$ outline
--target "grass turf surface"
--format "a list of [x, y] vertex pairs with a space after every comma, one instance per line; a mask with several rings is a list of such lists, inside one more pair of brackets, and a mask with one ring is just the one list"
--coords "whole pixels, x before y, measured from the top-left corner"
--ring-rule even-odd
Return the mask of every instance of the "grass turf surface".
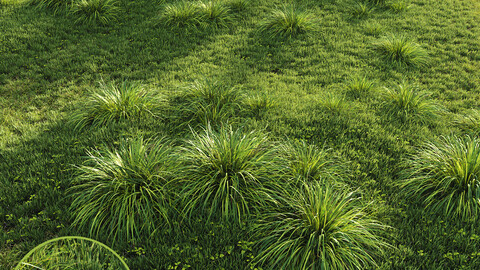
[[[348, 169], [350, 185], [361, 189], [367, 199], [375, 201], [373, 215], [391, 227], [385, 238], [395, 247], [379, 263], [383, 269], [478, 269], [480, 265], [478, 224], [438, 218], [424, 213], [422, 205], [398, 200], [399, 163], [425, 141], [447, 134], [462, 134], [461, 129], [451, 123], [458, 117], [479, 105], [480, 77], [479, 30], [480, 8], [475, 0], [413, 0], [409, 9], [398, 14], [382, 6], [360, 19], [352, 18], [353, 0], [295, 1], [318, 18], [318, 31], [290, 39], [271, 39], [257, 33], [259, 22], [270, 15], [272, 9], [282, 5], [281, 1], [252, 0], [246, 10], [238, 13], [229, 28], [203, 29], [196, 31], [173, 30], [161, 25], [159, 17], [166, 1], [138, 1], [120, 1], [121, 12], [116, 23], [109, 26], [78, 25], [71, 16], [27, 5], [0, 4], [0, 222], [0, 268], [11, 269], [22, 255], [39, 243], [58, 235], [85, 235], [71, 227], [72, 214], [67, 211], [71, 200], [64, 195], [76, 172], [73, 165], [82, 165], [86, 150], [115, 144], [121, 137], [137, 135], [154, 136], [163, 135], [179, 140], [190, 134], [187, 126], [178, 127], [177, 119], [170, 117], [177, 105], [172, 101], [163, 118], [131, 123], [122, 123], [77, 134], [67, 124], [70, 113], [81, 104], [82, 97], [100, 81], [124, 80], [139, 81], [173, 99], [182, 87], [197, 79], [212, 78], [238, 87], [248, 95], [266, 94], [274, 100], [275, 106], [264, 114], [242, 115], [236, 124], [249, 127], [266, 127], [273, 138], [298, 138], [331, 148]], [[164, 237], [144, 246], [127, 245], [118, 249], [132, 269], [172, 269], [190, 266], [195, 269], [244, 269], [256, 252], [252, 247], [254, 240], [242, 229], [214, 222], [206, 225], [199, 221], [174, 237]], [[384, 88], [405, 81], [417, 85], [445, 108], [439, 118], [428, 123], [399, 121], [385, 114]], [[430, 64], [423, 69], [392, 65], [381, 57], [372, 45], [384, 34], [406, 35], [428, 52]], [[377, 82], [377, 88], [356, 98], [349, 96], [347, 81], [356, 76], [365, 76]], [[372, 33], [371, 28], [375, 24], [382, 26], [381, 33]], [[332, 105], [334, 97], [340, 97], [339, 105]]]

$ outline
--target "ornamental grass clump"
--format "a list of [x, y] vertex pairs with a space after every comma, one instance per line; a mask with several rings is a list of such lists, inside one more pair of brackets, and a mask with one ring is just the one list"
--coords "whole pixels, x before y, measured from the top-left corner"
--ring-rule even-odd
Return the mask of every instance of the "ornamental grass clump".
[[172, 153], [172, 147], [162, 140], [150, 141], [141, 138], [129, 140], [121, 140], [118, 150], [98, 151], [89, 152], [87, 158], [88, 165], [78, 167], [79, 174], [69, 191], [73, 200], [70, 210], [75, 214], [74, 226], [87, 230], [90, 236], [96, 238], [101, 237], [109, 240], [113, 243], [133, 241], [139, 237], [149, 237], [157, 227], [168, 228], [171, 223], [169, 216], [171, 209], [170, 203], [174, 195], [171, 188], [173, 173], [176, 163]]
[[273, 11], [271, 15], [260, 23], [258, 31], [263, 35], [272, 38], [291, 38], [300, 35], [300, 34], [311, 33], [318, 29], [318, 25], [317, 20], [314, 15], [306, 12], [293, 5], [284, 5], [283, 7]]
[[233, 17], [231, 11], [229, 7], [220, 1], [215, 0], [211, 0], [211, 1], [200, 3], [199, 8], [201, 19], [205, 27], [211, 26], [215, 29], [228, 27], [233, 21]]
[[351, 11], [352, 17], [357, 18], [362, 18], [367, 16], [371, 14], [374, 10], [374, 9], [369, 2], [362, 1], [358, 0], [360, 1], [356, 1], [354, 5], [351, 7]]
[[383, 37], [373, 43], [374, 48], [377, 52], [381, 54], [384, 59], [393, 65], [411, 67], [424, 67], [428, 65], [428, 55], [427, 51], [423, 49], [420, 45], [412, 41], [404, 35], [399, 36], [392, 34]]
[[464, 136], [466, 137], [449, 136], [445, 136], [436, 141], [427, 143], [414, 155], [406, 163], [407, 168], [404, 172], [404, 179], [401, 183], [402, 193], [407, 199], [418, 199], [425, 203], [425, 208], [437, 215], [441, 215], [451, 218], [457, 218], [463, 220], [477, 220], [480, 213], [480, 140], [476, 137]]
[[170, 4], [166, 4], [164, 9], [160, 17], [160, 20], [163, 25], [168, 27], [175, 28], [191, 29], [195, 30], [202, 26], [202, 14], [201, 9], [199, 4], [192, 1], [177, 1]]
[[71, 117], [71, 121], [74, 125], [76, 130], [80, 130], [89, 127], [97, 127], [106, 125], [128, 119], [136, 120], [153, 116], [156, 116], [156, 111], [161, 107], [163, 100], [155, 91], [148, 90], [140, 84], [132, 82], [125, 81], [118, 85], [112, 82], [108, 84], [102, 81], [99, 88], [90, 93], [82, 107], [76, 110]]
[[256, 212], [259, 206], [267, 202], [270, 197], [269, 190], [281, 184], [276, 178], [282, 166], [278, 165], [277, 152], [265, 135], [259, 132], [244, 132], [239, 129], [235, 130], [230, 126], [222, 127], [219, 131], [215, 131], [209, 126], [201, 133], [193, 133], [193, 138], [186, 143], [182, 150], [183, 165], [181, 173], [184, 177], [183, 184], [184, 188], [182, 192], [183, 196], [184, 213], [189, 217], [196, 213], [204, 213], [208, 219], [218, 219], [239, 224], [246, 220], [250, 212]]
[[128, 266], [120, 256], [111, 248], [93, 239], [76, 236], [65, 236], [51, 239], [40, 244], [27, 253], [14, 269], [16, 270], [49, 269], [50, 270], [73, 269], [94, 270], [129, 270]]
[[94, 24], [98, 23], [104, 25], [106, 25], [116, 20], [119, 14], [118, 0], [77, 0], [72, 6], [71, 13], [77, 17], [76, 23], [90, 24]]
[[185, 121], [194, 121], [203, 125], [204, 126], [229, 122], [231, 118], [235, 116], [242, 108], [241, 95], [240, 91], [236, 88], [228, 85], [216, 80], [208, 79], [205, 79], [196, 81], [184, 90], [184, 97], [185, 102], [184, 106], [181, 106], [181, 112], [190, 119]]
[[260, 266], [265, 269], [360, 269], [372, 269], [377, 266], [376, 259], [381, 256], [388, 245], [377, 235], [386, 227], [378, 222], [368, 217], [358, 195], [354, 192], [349, 192], [342, 189], [336, 190], [329, 186], [318, 182], [304, 184], [301, 188], [284, 196], [284, 201], [277, 207], [263, 213], [258, 224], [254, 229], [254, 233], [260, 238], [256, 244], [259, 252], [255, 260], [255, 266]]
[[304, 141], [288, 141], [282, 145], [281, 149], [287, 163], [286, 175], [288, 175], [292, 182], [296, 186], [299, 184], [307, 182], [322, 181], [325, 179], [333, 179], [341, 174], [341, 169], [335, 162], [329, 149], [320, 148], [312, 144], [308, 144]]
[[32, 0], [30, 4], [35, 5], [39, 7], [44, 7], [51, 10], [55, 13], [57, 13], [62, 10], [66, 10], [68, 8], [73, 4], [73, 0]]
[[368, 95], [373, 91], [374, 91], [376, 86], [376, 82], [373, 80], [368, 79], [366, 76], [361, 77], [357, 76], [352, 78], [348, 81], [347, 80], [346, 86], [348, 94], [352, 96], [353, 97], [358, 98], [363, 97]]
[[384, 102], [383, 104], [384, 110], [388, 117], [399, 120], [403, 123], [410, 122], [428, 123], [434, 121], [442, 110], [440, 106], [433, 101], [428, 99], [428, 95], [422, 92], [414, 85], [402, 83], [393, 88], [386, 88], [386, 93], [384, 97]]

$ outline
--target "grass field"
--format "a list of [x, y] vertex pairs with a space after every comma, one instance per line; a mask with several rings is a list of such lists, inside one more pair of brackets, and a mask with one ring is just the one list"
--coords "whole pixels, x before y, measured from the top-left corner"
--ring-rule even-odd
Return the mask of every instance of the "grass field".
[[[480, 198], [480, 144], [476, 138], [480, 130], [480, 3], [475, 0], [389, 0], [385, 1], [335, 0], [250, 1], [182, 2], [174, 0], [132, 0], [26, 1], [0, 0], [0, 259], [0, 269], [13, 269], [27, 252], [43, 242], [61, 236], [88, 236], [114, 249], [132, 269], [322, 269], [343, 269], [319, 246], [336, 246], [326, 240], [314, 248], [304, 234], [323, 235], [324, 230], [340, 244], [331, 251], [341, 257], [343, 248], [355, 250], [364, 261], [348, 257], [345, 269], [480, 269], [480, 224], [476, 216]], [[339, 224], [355, 224], [370, 231], [349, 231], [343, 240], [315, 221], [330, 205], [339, 206]], [[279, 245], [285, 238], [301, 240], [290, 245], [306, 252], [310, 247], [317, 250], [301, 259]], [[105, 4], [95, 13], [88, 9], [94, 1]], [[94, 191], [107, 194], [108, 201], [96, 200]], [[454, 168], [430, 169], [442, 163]], [[450, 194], [456, 199], [455, 203], [442, 198]], [[338, 225], [337, 230], [347, 230], [350, 225]]]

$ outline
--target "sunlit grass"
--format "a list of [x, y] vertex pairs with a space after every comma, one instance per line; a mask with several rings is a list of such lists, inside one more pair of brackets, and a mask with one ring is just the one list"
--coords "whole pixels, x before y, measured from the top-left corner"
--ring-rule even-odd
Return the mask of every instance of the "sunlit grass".
[[209, 127], [201, 133], [194, 133], [192, 139], [188, 141], [181, 154], [184, 164], [182, 172], [183, 178], [183, 202], [185, 214], [189, 217], [196, 213], [205, 213], [208, 218], [221, 219], [228, 222], [240, 223], [246, 220], [250, 212], [257, 212], [256, 208], [268, 199], [268, 187], [278, 185], [275, 178], [281, 168], [276, 163], [278, 159], [277, 152], [265, 135], [259, 132], [247, 132], [227, 126], [222, 128], [217, 132]]
[[77, 0], [72, 6], [71, 13], [78, 17], [77, 18], [76, 22], [84, 23], [89, 24], [99, 23], [103, 25], [106, 25], [116, 20], [119, 13], [118, 0]]
[[378, 222], [368, 217], [358, 195], [344, 190], [336, 190], [319, 182], [306, 184], [297, 191], [285, 195], [284, 202], [281, 206], [262, 214], [260, 224], [255, 228], [255, 232], [260, 238], [256, 245], [260, 252], [255, 259], [256, 263], [267, 269], [369, 269], [377, 266], [376, 261], [383, 253], [384, 248], [388, 246], [385, 241], [377, 235], [386, 228]]
[[176, 164], [172, 154], [172, 147], [163, 141], [146, 141], [141, 138], [139, 139], [121, 141], [119, 148], [114, 150], [89, 152], [87, 158], [87, 165], [78, 166], [79, 175], [75, 180], [70, 190], [73, 201], [71, 210], [75, 217], [72, 226], [87, 230], [90, 236], [105, 238], [114, 243], [121, 242], [134, 241], [148, 237], [156, 230], [158, 225], [165, 229], [171, 225], [170, 215], [172, 195], [167, 185], [173, 178], [173, 174]]
[[467, 137], [445, 136], [436, 141], [424, 144], [422, 148], [405, 164], [409, 167], [404, 172], [406, 178], [402, 182], [402, 194], [407, 198], [423, 201], [429, 211], [436, 215], [441, 215], [450, 218], [458, 218], [464, 220], [477, 219], [480, 212], [480, 140], [475, 137], [465, 136]]
[[266, 35], [271, 38], [275, 38], [279, 37], [284, 38], [289, 38], [297, 36], [301, 34], [311, 33], [318, 30], [317, 18], [312, 14], [302, 10], [294, 5], [285, 5], [281, 8], [277, 8], [264, 20], [260, 24], [258, 30], [262, 35]]
[[385, 36], [384, 36], [375, 42], [373, 44], [376, 51], [381, 54], [386, 61], [391, 63], [395, 65], [411, 67], [424, 67], [428, 65], [429, 61], [429, 57], [427, 51], [419, 45], [408, 38], [404, 35], [398, 35], [390, 34]]
[[74, 124], [75, 129], [79, 130], [90, 127], [96, 127], [108, 125], [109, 123], [118, 122], [127, 119], [136, 119], [156, 116], [156, 110], [161, 107], [163, 100], [154, 90], [147, 90], [142, 84], [125, 81], [119, 84], [113, 82], [107, 83], [101, 81], [98, 89], [91, 92], [82, 106], [77, 109], [71, 116], [70, 121]]

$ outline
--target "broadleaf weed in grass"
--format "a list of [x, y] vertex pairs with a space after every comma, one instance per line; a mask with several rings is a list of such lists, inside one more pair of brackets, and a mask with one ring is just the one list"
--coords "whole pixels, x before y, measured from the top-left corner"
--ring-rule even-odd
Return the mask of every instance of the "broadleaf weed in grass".
[[328, 185], [320, 182], [305, 183], [300, 189], [285, 195], [282, 205], [264, 212], [258, 224], [254, 229], [254, 233], [260, 238], [256, 245], [260, 252], [255, 259], [255, 266], [259, 265], [263, 267], [275, 269], [364, 269], [377, 266], [376, 261], [383, 253], [385, 248], [389, 246], [378, 234], [387, 227], [368, 217], [357, 194], [340, 189], [335, 189]]
[[390, 34], [381, 38], [375, 42], [373, 44], [375, 50], [382, 55], [383, 58], [394, 65], [412, 67], [424, 67], [428, 65], [428, 54], [426, 50], [416, 43], [412, 41], [404, 35], [398, 35]]
[[97, 151], [89, 152], [87, 162], [90, 164], [77, 167], [80, 173], [69, 190], [73, 200], [71, 210], [75, 217], [73, 226], [88, 230], [90, 236], [106, 238], [113, 243], [134, 241], [148, 237], [158, 228], [168, 228], [171, 223], [170, 215], [172, 210], [171, 203], [173, 195], [169, 185], [172, 180], [176, 162], [170, 145], [162, 140], [150, 141], [141, 138], [130, 140], [121, 140], [118, 150]]
[[155, 116], [156, 110], [160, 108], [163, 100], [155, 91], [148, 91], [145, 87], [138, 83], [125, 81], [118, 85], [113, 82], [108, 84], [102, 81], [97, 89], [91, 93], [81, 108], [77, 109], [72, 115], [70, 120], [74, 125], [76, 130], [80, 130], [89, 127], [103, 126], [113, 122], [117, 122], [126, 119], [137, 119], [143, 117]]
[[451, 218], [458, 218], [462, 220], [477, 220], [480, 213], [480, 141], [477, 137], [464, 136], [466, 137], [449, 136], [445, 136], [436, 141], [426, 143], [405, 163], [406, 168], [403, 172], [404, 178], [401, 182], [402, 194], [405, 198], [422, 200], [426, 205], [426, 209], [430, 212], [436, 215], [441, 215]]
[[314, 15], [300, 9], [293, 4], [291, 5], [285, 5], [281, 8], [277, 8], [264, 20], [260, 22], [258, 30], [262, 35], [266, 35], [271, 38], [291, 38], [303, 34], [313, 33], [318, 30], [318, 25], [317, 20]]
[[71, 10], [71, 13], [77, 17], [76, 22], [79, 23], [92, 24], [99, 23], [103, 25], [106, 25], [116, 20], [118, 16], [120, 10], [118, 6], [118, 0], [79, 0], [73, 3]]
[[439, 114], [443, 109], [442, 107], [433, 101], [428, 99], [428, 95], [420, 91], [421, 90], [416, 86], [404, 82], [393, 88], [386, 88], [386, 93], [384, 97], [384, 104], [383, 102], [384, 111], [388, 117], [401, 121], [403, 123], [412, 122], [429, 123], [438, 118]]
[[244, 132], [239, 129], [235, 130], [230, 126], [224, 126], [219, 131], [215, 131], [209, 126], [201, 133], [193, 133], [193, 139], [187, 141], [181, 153], [183, 159], [182, 174], [184, 176], [182, 192], [183, 196], [182, 203], [186, 216], [190, 217], [199, 211], [205, 213], [208, 219], [218, 219], [239, 224], [246, 220], [248, 215], [267, 200], [269, 196], [269, 188], [280, 184], [276, 178], [281, 168], [277, 163], [278, 159], [277, 152], [265, 135], [259, 132]]

